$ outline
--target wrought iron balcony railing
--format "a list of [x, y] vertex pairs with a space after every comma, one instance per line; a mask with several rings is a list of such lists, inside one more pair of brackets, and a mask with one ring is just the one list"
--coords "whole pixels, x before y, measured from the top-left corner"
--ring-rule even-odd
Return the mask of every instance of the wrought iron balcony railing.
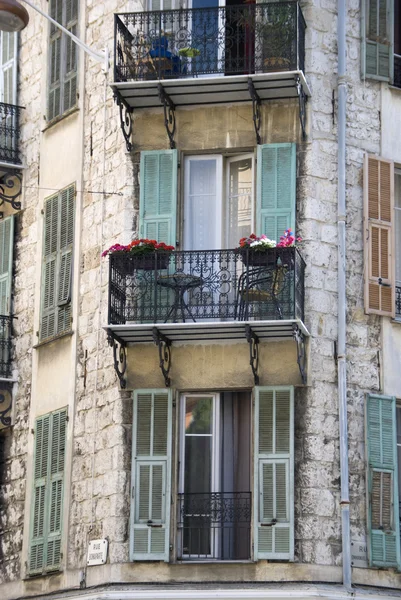
[[394, 86], [401, 88], [401, 55], [394, 54]]
[[252, 510], [251, 492], [221, 492], [217, 493], [191, 493], [178, 495], [178, 510], [179, 558], [183, 560], [188, 559], [245, 560], [250, 559], [251, 508]]
[[21, 107], [4, 103], [0, 103], [0, 162], [4, 162], [18, 165], [22, 163], [20, 151], [20, 128], [19, 123]]
[[0, 315], [0, 377], [7, 378], [11, 377], [11, 337], [12, 321], [13, 317], [10, 316]]
[[154, 253], [142, 257], [126, 254], [115, 254], [110, 256], [109, 299], [109, 324], [143, 323], [176, 323], [204, 321], [259, 321], [287, 319], [304, 319], [304, 277], [305, 263], [298, 250], [294, 248], [272, 248], [266, 253], [240, 252], [236, 250], [176, 251], [166, 254]]
[[115, 82], [145, 80], [191, 78], [201, 75], [232, 75], [300, 70], [304, 71], [305, 43], [305, 22], [298, 1], [282, 1], [257, 4], [248, 4], [211, 8], [201, 8], [117, 14], [115, 18]]

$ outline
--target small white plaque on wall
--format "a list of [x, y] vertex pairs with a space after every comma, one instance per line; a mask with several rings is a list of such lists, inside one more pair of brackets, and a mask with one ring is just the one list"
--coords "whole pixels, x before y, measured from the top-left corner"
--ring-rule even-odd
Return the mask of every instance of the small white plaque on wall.
[[88, 545], [87, 566], [101, 565], [106, 563], [108, 546], [108, 541], [105, 539], [91, 540]]
[[351, 563], [352, 567], [361, 568], [368, 568], [367, 545], [366, 541], [351, 540]]

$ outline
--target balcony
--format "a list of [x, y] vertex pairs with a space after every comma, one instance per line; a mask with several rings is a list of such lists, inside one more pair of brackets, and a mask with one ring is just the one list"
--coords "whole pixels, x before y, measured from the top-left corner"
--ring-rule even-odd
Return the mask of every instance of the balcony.
[[129, 108], [148, 108], [162, 106], [164, 91], [173, 107], [186, 105], [246, 101], [252, 99], [250, 92], [260, 100], [298, 97], [301, 92], [309, 96], [309, 90], [304, 76], [305, 38], [305, 21], [298, 3], [293, 1], [206, 8], [187, 9], [115, 14], [115, 55], [113, 88], [119, 101]]
[[7, 379], [11, 378], [11, 335], [12, 321], [13, 317], [10, 316], [0, 315], [0, 378]]
[[152, 327], [156, 326], [173, 337], [177, 341], [196, 339], [203, 335], [208, 340], [224, 337], [235, 339], [243, 336], [244, 323], [251, 323], [260, 336], [277, 338], [292, 336], [292, 323], [302, 323], [304, 316], [304, 280], [305, 262], [296, 248], [276, 248], [262, 254], [241, 253], [236, 250], [178, 251], [165, 255], [155, 253], [144, 257], [137, 257], [128, 254], [110, 255], [108, 329], [114, 332], [127, 343], [153, 341]]
[[401, 285], [396, 285], [395, 290], [395, 318], [401, 320]]
[[218, 493], [191, 493], [178, 495], [178, 534], [179, 560], [249, 560], [251, 555], [251, 517], [252, 511], [251, 492]]
[[5, 165], [22, 166], [22, 160], [20, 152], [20, 132], [19, 123], [21, 107], [4, 103], [0, 103], [0, 167], [4, 162]]

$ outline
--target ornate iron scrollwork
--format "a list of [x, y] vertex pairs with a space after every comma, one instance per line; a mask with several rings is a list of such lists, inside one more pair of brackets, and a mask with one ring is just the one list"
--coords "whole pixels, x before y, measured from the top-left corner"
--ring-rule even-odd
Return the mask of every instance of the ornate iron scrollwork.
[[131, 137], [133, 128], [133, 121], [132, 117], [133, 109], [121, 98], [120, 94], [116, 93], [115, 98], [116, 102], [119, 107], [121, 128], [126, 144], [127, 150], [129, 153], [132, 149]]
[[257, 143], [259, 146], [261, 143], [260, 129], [261, 125], [261, 109], [260, 111], [261, 104], [261, 100], [255, 89], [253, 81], [251, 78], [248, 78], [248, 87], [249, 91], [252, 101], [253, 115], [253, 119], [256, 137]]
[[124, 376], [126, 371], [127, 365], [127, 359], [126, 348], [125, 344], [121, 340], [117, 340], [113, 335], [109, 333], [108, 336], [108, 343], [113, 349], [114, 368], [119, 379], [121, 389], [125, 389], [126, 385], [126, 380]]
[[297, 82], [297, 87], [299, 102], [299, 115], [302, 132], [302, 137], [305, 141], [306, 137], [306, 107], [307, 97], [304, 91], [299, 77], [297, 77], [296, 84]]
[[174, 138], [176, 127], [175, 110], [175, 106], [170, 97], [166, 92], [160, 82], [158, 85], [159, 98], [163, 106], [164, 112], [164, 122], [167, 134], [169, 138], [170, 144], [170, 149], [176, 149], [176, 144]]
[[4, 427], [9, 427], [11, 424], [12, 394], [12, 386], [2, 383], [2, 389], [0, 389], [0, 424]]
[[21, 195], [22, 189], [22, 177], [20, 171], [11, 171], [7, 172], [0, 176], [0, 206], [5, 202], [10, 203], [12, 207], [16, 210], [21, 210], [21, 202], [15, 200]]
[[259, 338], [253, 331], [249, 325], [245, 325], [245, 334], [248, 344], [249, 342], [250, 358], [250, 365], [253, 373], [255, 385], [259, 385], [259, 376], [257, 372], [259, 363], [259, 356], [258, 352]]
[[163, 375], [165, 382], [166, 387], [170, 387], [171, 381], [169, 377], [169, 373], [171, 366], [171, 340], [164, 335], [155, 327], [152, 332], [153, 336], [154, 343], [158, 346], [159, 356], [159, 365]]
[[297, 361], [303, 384], [307, 384], [306, 361], [306, 357], [305, 338], [303, 332], [299, 328], [297, 324], [293, 324], [293, 337], [296, 342], [297, 346]]

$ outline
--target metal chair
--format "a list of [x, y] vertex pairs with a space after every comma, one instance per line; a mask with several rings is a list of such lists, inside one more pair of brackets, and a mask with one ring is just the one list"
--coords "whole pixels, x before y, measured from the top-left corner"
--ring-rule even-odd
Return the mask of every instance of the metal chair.
[[264, 319], [269, 312], [276, 313], [279, 319], [283, 319], [283, 312], [280, 303], [280, 298], [285, 286], [285, 275], [288, 268], [277, 263], [277, 265], [259, 267], [255, 268], [247, 268], [240, 276], [238, 280], [238, 288], [236, 310], [236, 319], [241, 321]]

